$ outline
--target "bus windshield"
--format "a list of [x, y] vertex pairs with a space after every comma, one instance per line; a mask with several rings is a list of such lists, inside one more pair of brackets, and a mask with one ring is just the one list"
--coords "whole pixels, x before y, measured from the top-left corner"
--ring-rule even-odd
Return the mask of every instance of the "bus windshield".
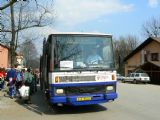
[[53, 55], [52, 53], [52, 60], [54, 60], [54, 70], [56, 69], [60, 70], [71, 69], [95, 69], [95, 68], [99, 69], [107, 69], [114, 68], [113, 52], [112, 45], [112, 41], [111, 36], [106, 36], [108, 37], [102, 36], [66, 36], [68, 35], [64, 36], [54, 36], [52, 40], [52, 45], [54, 53]]

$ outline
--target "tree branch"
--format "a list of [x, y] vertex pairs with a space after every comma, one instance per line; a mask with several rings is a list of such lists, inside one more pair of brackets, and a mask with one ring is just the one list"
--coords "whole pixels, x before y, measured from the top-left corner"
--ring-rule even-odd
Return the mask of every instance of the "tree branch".
[[0, 10], [2, 10], [12, 5], [16, 2], [18, 1], [16, 0], [10, 0], [9, 2], [1, 7], [0, 6]]
[[1, 30], [0, 31], [1, 32], [11, 32], [11, 30], [3, 29]]
[[27, 29], [35, 27], [44, 27], [46, 25], [40, 25], [36, 24], [36, 25], [27, 26], [17, 29], [16, 32]]

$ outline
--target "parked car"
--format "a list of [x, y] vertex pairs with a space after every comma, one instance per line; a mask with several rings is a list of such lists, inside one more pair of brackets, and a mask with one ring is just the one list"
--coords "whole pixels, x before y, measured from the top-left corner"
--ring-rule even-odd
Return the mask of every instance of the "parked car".
[[140, 82], [145, 83], [146, 83], [150, 82], [150, 78], [147, 73], [132, 73], [128, 74], [128, 76], [123, 78], [122, 82], [130, 82], [135, 83], [135, 84]]
[[117, 80], [119, 81], [123, 80], [123, 77], [125, 77], [119, 74], [117, 74]]

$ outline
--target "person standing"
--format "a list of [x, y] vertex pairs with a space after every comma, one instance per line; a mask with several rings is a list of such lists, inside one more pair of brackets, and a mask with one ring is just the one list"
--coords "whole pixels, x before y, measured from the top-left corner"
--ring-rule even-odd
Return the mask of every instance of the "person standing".
[[9, 91], [9, 95], [13, 100], [13, 98], [15, 95], [15, 88], [16, 74], [16, 69], [15, 71], [14, 67], [10, 67], [12, 68], [7, 72], [6, 80], [8, 81]]
[[16, 84], [15, 82], [17, 96], [19, 96], [19, 91], [18, 91], [22, 85], [23, 79], [23, 72], [19, 69], [17, 69], [16, 76]]
[[34, 77], [31, 72], [31, 69], [29, 68], [28, 67], [27, 72], [24, 73], [24, 82], [25, 86], [28, 86], [29, 88], [29, 99], [26, 101], [29, 103], [31, 103], [31, 96], [33, 92], [34, 88], [33, 90], [33, 83]]
[[37, 75], [35, 70], [33, 73], [34, 77], [34, 82], [33, 80], [34, 87], [33, 85], [34, 89], [34, 93], [37, 92]]

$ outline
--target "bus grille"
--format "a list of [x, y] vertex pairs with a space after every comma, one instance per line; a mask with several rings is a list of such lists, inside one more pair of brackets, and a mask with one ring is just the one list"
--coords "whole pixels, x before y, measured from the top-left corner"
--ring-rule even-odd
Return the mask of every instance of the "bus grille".
[[63, 82], [61, 83], [66, 82], [78, 82], [91, 81], [96, 81], [95, 78], [95, 76], [60, 76], [59, 78], [59, 82]]
[[93, 94], [102, 93], [106, 93], [106, 88], [105, 90], [106, 86], [81, 86], [79, 87], [66, 87], [65, 90], [65, 94], [67, 95], [71, 95], [86, 94]]

